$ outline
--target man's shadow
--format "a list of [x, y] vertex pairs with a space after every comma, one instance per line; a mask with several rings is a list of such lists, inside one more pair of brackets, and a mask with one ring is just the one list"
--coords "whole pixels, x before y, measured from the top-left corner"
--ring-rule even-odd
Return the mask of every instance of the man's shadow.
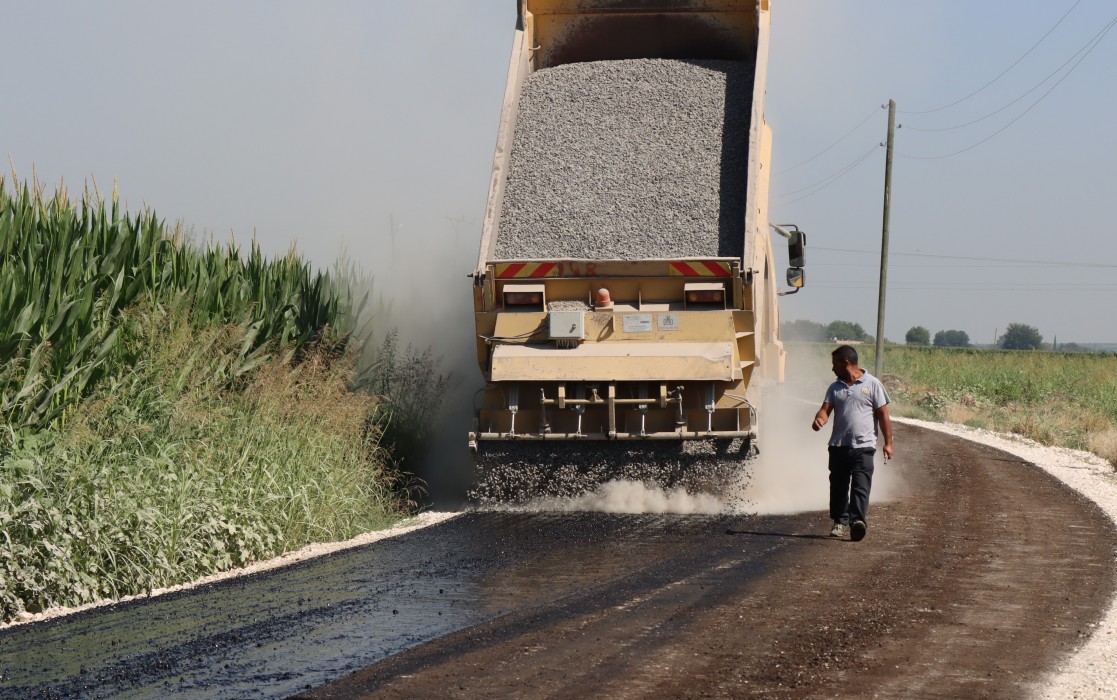
[[767, 532], [748, 530], [738, 530], [731, 528], [727, 528], [724, 534], [731, 535], [745, 535], [769, 537], [794, 538], [828, 540], [838, 540], [841, 538], [833, 538], [826, 535], [785, 533], [777, 532]]

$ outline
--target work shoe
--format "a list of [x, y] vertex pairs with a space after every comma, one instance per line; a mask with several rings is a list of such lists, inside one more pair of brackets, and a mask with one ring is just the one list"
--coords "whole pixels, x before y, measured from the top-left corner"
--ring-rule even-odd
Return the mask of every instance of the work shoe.
[[852, 541], [861, 541], [865, 536], [867, 532], [867, 526], [865, 522], [860, 520], [857, 520], [852, 523], [850, 527], [850, 536]]
[[835, 521], [829, 535], [831, 537], [839, 538], [845, 536], [845, 526], [839, 521]]

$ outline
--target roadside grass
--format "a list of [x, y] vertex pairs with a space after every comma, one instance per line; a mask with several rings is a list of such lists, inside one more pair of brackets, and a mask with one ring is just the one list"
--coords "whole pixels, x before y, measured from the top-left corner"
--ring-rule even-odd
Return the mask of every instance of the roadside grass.
[[[1117, 355], [1093, 353], [1063, 353], [897, 346], [887, 345], [882, 379], [890, 391], [895, 415], [941, 422], [945, 421], [1001, 432], [1016, 433], [1044, 444], [1092, 451], [1117, 466]], [[829, 355], [834, 347], [827, 344], [789, 343], [789, 364], [829, 367]], [[871, 370], [874, 364], [874, 347], [858, 346], [861, 365]]]
[[144, 347], [132, 372], [106, 382], [73, 410], [65, 427], [21, 437], [0, 463], [0, 605], [5, 621], [16, 614], [146, 592], [277, 555], [315, 541], [342, 539], [391, 524], [406, 512], [388, 458], [379, 445], [381, 400], [348, 389], [357, 351], [353, 349], [338, 355], [313, 347], [296, 367], [276, 357], [264, 363], [234, 391], [215, 380], [214, 368], [237, 354], [241, 334], [219, 325], [203, 329], [150, 314], [140, 320], [136, 343]]
[[0, 621], [7, 622], [23, 613], [139, 594], [274, 556], [312, 542], [338, 540], [388, 525], [414, 510], [419, 487], [402, 470], [426, 444], [404, 438], [430, 429], [446, 379], [430, 351], [401, 350], [395, 335], [368, 349], [359, 340], [371, 336], [370, 310], [364, 307], [372, 281], [343, 260], [331, 274], [317, 273], [296, 253], [266, 261], [255, 244], [244, 254], [235, 244], [197, 247], [149, 211], [133, 216], [86, 193], [80, 204], [71, 203], [63, 189], [47, 200], [38, 184], [8, 193], [0, 176], [0, 525]]

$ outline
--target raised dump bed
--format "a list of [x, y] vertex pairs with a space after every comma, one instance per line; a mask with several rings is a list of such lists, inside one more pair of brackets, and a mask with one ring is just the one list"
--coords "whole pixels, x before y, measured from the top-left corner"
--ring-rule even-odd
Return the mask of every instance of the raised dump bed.
[[478, 398], [470, 443], [488, 480], [474, 492], [484, 497], [569, 493], [598, 479], [632, 476], [691, 487], [740, 463], [755, 449], [760, 379], [782, 380], [784, 354], [778, 335], [777, 284], [766, 220], [771, 136], [763, 117], [769, 15], [768, 0], [521, 0], [477, 268], [473, 274], [478, 363], [488, 385]]

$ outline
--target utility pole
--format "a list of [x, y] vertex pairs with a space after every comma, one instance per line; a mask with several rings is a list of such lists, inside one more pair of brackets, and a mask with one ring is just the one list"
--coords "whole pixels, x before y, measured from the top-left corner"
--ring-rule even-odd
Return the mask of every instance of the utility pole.
[[391, 260], [393, 265], [395, 264], [396, 254], [396, 242], [395, 238], [396, 230], [396, 223], [394, 219], [394, 213], [392, 213], [389, 218], [390, 230], [390, 244]]
[[889, 250], [890, 204], [891, 196], [892, 172], [894, 145], [896, 102], [890, 98], [889, 103], [884, 192], [882, 236], [878, 302], [877, 330], [874, 374], [879, 378], [882, 374], [884, 343], [885, 304], [886, 300], [887, 276], [887, 269]]

